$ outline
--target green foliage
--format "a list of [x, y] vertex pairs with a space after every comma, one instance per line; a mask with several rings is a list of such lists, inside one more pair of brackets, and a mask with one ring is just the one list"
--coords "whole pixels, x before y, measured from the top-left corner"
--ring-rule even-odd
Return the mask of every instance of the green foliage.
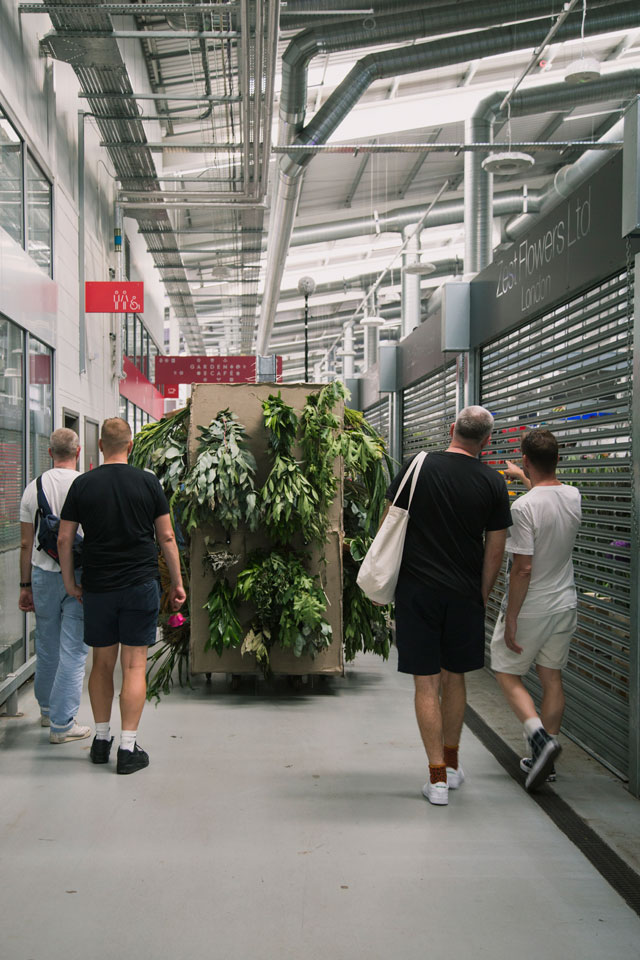
[[377, 531], [385, 503], [385, 494], [389, 481], [392, 463], [385, 451], [384, 441], [367, 422], [362, 413], [345, 408], [345, 430], [342, 436], [342, 451], [345, 469], [343, 512], [347, 552], [344, 557], [343, 582], [343, 630], [346, 661], [351, 662], [359, 651], [372, 652], [388, 659], [391, 637], [390, 619], [391, 607], [377, 607], [363, 594], [356, 582], [359, 567]]
[[219, 522], [225, 530], [237, 529], [240, 523], [246, 523], [251, 530], [257, 529], [259, 518], [256, 508], [257, 498], [253, 479], [256, 469], [256, 462], [246, 443], [246, 432], [236, 416], [228, 408], [218, 413], [208, 427], [198, 426], [201, 436], [196, 459], [185, 480], [184, 490], [186, 502], [184, 517], [187, 534], [199, 526]]
[[341, 455], [341, 443], [340, 432], [343, 426], [333, 411], [337, 403], [348, 396], [348, 392], [340, 381], [334, 381], [323, 388], [320, 393], [309, 395], [300, 419], [302, 431], [300, 443], [304, 462], [305, 475], [316, 493], [318, 502], [315, 542], [322, 545], [326, 542], [328, 523], [328, 512], [334, 500], [339, 484], [339, 480], [334, 471], [335, 460]]
[[322, 533], [319, 523], [319, 507], [317, 494], [300, 469], [299, 465], [293, 458], [277, 455], [273, 467], [260, 493], [261, 515], [269, 536], [277, 543], [288, 544], [297, 532], [301, 533], [304, 541], [308, 543], [321, 537]]
[[237, 647], [241, 645], [244, 632], [237, 616], [234, 594], [226, 578], [214, 583], [203, 609], [207, 610], [209, 618], [209, 636], [205, 644], [205, 650], [214, 649], [220, 656], [224, 649]]
[[181, 490], [187, 471], [187, 439], [189, 419], [189, 406], [172, 416], [156, 423], [150, 423], [142, 427], [135, 437], [129, 460], [131, 465], [144, 469], [151, 469], [159, 480], [167, 496], [172, 509], [181, 496]]
[[269, 442], [274, 453], [287, 457], [291, 455], [291, 450], [296, 440], [299, 421], [292, 407], [282, 400], [281, 391], [276, 395], [270, 395], [262, 404], [265, 426], [269, 433]]
[[236, 597], [253, 604], [256, 612], [251, 624], [251, 636], [242, 649], [260, 650], [260, 658], [264, 668], [268, 670], [269, 652], [275, 641], [286, 649], [291, 649], [297, 657], [307, 654], [313, 656], [330, 645], [332, 629], [325, 619], [326, 597], [317, 577], [311, 575], [305, 568], [301, 557], [295, 554], [273, 551], [269, 555], [258, 551], [248, 558], [247, 567], [237, 576]]

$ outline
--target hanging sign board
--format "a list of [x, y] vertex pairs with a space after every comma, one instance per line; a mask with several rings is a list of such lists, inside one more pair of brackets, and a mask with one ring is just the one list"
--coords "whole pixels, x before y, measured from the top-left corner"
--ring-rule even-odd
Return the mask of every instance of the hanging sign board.
[[[178, 397], [180, 384], [203, 383], [257, 383], [256, 356], [239, 356], [157, 356], [155, 363], [155, 379], [157, 387], [164, 388], [164, 397]], [[282, 358], [277, 356], [277, 379], [281, 380], [282, 370]]]
[[105, 281], [107, 282], [85, 282], [85, 313], [131, 313], [142, 314], [144, 310], [144, 282]]

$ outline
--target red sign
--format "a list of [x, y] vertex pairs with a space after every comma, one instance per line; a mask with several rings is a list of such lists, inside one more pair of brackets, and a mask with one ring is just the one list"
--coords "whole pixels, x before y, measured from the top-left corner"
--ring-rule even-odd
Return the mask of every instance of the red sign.
[[109, 282], [85, 282], [85, 313], [133, 313], [142, 314], [144, 310], [144, 282], [107, 281]]
[[48, 354], [30, 354], [29, 360], [30, 362], [30, 384], [51, 384], [51, 356]]
[[[178, 388], [180, 384], [203, 383], [256, 383], [256, 356], [250, 356], [157, 356], [155, 363], [155, 373], [156, 385], [164, 387], [164, 397], [177, 397], [179, 393]], [[282, 357], [276, 357], [277, 381], [282, 378]]]
[[130, 358], [123, 356], [123, 368], [126, 378], [120, 381], [119, 389], [120, 395], [124, 397], [158, 420], [164, 415], [164, 398], [155, 387], [134, 364]]

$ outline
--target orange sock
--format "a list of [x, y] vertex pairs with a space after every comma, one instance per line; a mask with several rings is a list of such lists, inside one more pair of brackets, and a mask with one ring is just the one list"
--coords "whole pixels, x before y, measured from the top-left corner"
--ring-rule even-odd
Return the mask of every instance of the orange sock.
[[446, 764], [429, 764], [430, 780], [431, 783], [443, 782], [447, 783], [446, 768]]
[[458, 755], [459, 745], [452, 746], [444, 745], [444, 762], [447, 767], [454, 769], [458, 769]]

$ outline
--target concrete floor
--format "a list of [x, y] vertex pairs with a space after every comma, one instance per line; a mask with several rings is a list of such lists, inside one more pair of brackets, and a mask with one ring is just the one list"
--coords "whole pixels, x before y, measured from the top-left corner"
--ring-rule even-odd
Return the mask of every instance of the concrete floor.
[[[204, 956], [222, 960], [419, 960], [429, 957], [549, 960], [573, 956], [586, 960], [638, 956], [640, 921], [579, 852], [468, 731], [464, 732], [462, 756], [468, 780], [444, 808], [431, 807], [420, 795], [426, 767], [412, 711], [412, 680], [372, 657], [362, 657], [343, 679], [316, 685], [306, 693], [293, 693], [284, 683], [231, 693], [222, 678], [171, 693], [158, 707], [146, 706], [139, 741], [150, 752], [151, 767], [130, 777], [116, 777], [114, 763], [98, 768], [88, 762], [89, 741], [52, 746], [40, 725], [31, 685], [20, 695], [23, 719], [0, 719], [0, 869], [1, 873], [0, 956], [5, 960], [190, 960]], [[85, 698], [78, 720], [89, 723], [91, 711]], [[628, 797], [631, 828], [640, 804]]]

